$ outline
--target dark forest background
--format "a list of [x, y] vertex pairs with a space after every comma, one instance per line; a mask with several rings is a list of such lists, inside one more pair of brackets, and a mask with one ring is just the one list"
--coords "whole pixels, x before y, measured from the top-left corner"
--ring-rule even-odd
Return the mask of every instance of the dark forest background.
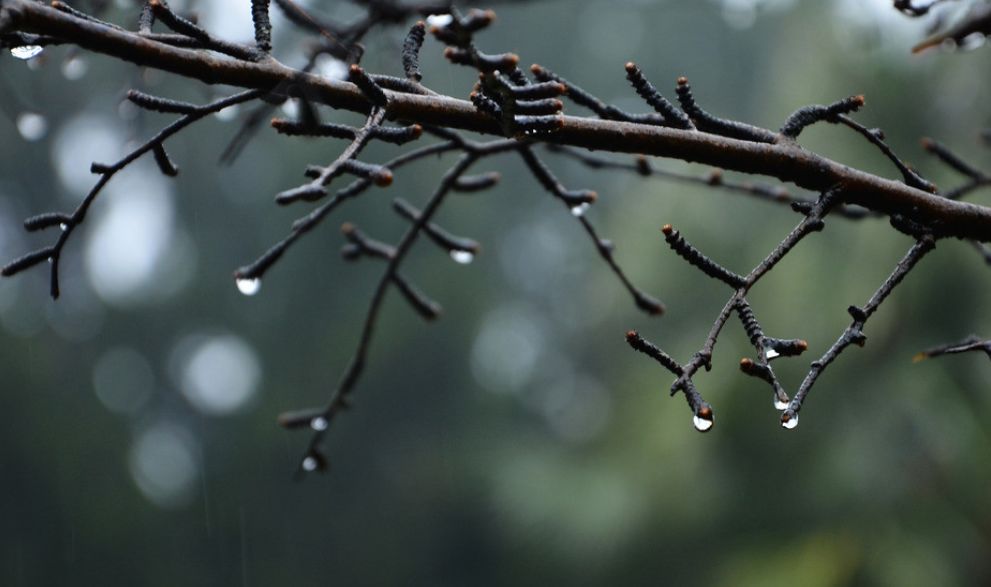
[[[439, 223], [483, 242], [481, 255], [460, 266], [424, 240], [403, 272], [445, 306], [442, 320], [428, 326], [391, 294], [352, 410], [334, 422], [328, 445], [330, 473], [292, 482], [307, 435], [275, 426], [279, 411], [323, 404], [352, 351], [380, 264], [341, 261], [339, 223], [349, 219], [377, 238], [394, 242], [405, 226], [388, 208], [393, 196], [423, 202], [450, 160], [432, 160], [398, 171], [393, 187], [370, 192], [297, 246], [250, 298], [239, 293], [230, 274], [282, 237], [301, 209], [276, 208], [273, 194], [298, 184], [304, 164], [331, 161], [343, 145], [260, 133], [232, 166], [218, 166], [218, 155], [237, 130], [241, 113], [200, 123], [168, 142], [181, 176], [164, 179], [149, 158], [114, 179], [63, 260], [63, 299], [50, 301], [44, 269], [0, 281], [0, 585], [622, 584], [805, 585], [965, 585], [991, 582], [991, 393], [991, 369], [980, 355], [911, 363], [916, 351], [971, 334], [991, 335], [991, 271], [967, 243], [943, 241], [867, 325], [868, 345], [845, 354], [820, 380], [795, 431], [782, 431], [764, 384], [739, 374], [737, 361], [752, 351], [736, 322], [721, 337], [712, 372], [697, 381], [716, 411], [715, 429], [697, 434], [682, 398], [667, 398], [670, 375], [626, 347], [622, 335], [633, 327], [684, 360], [700, 345], [728, 292], [671, 254], [657, 229], [671, 222], [705, 252], [740, 272], [754, 265], [797, 221], [788, 208], [702, 187], [589, 169], [552, 154], [546, 160], [569, 187], [595, 189], [601, 198], [589, 212], [635, 282], [665, 301], [669, 313], [653, 319], [636, 310], [575, 221], [510, 158], [491, 162], [504, 181], [495, 191], [459, 197], [444, 209]], [[888, 2], [550, 0], [496, 6], [500, 19], [477, 40], [484, 51], [511, 50], [628, 109], [642, 108], [624, 80], [623, 64], [633, 58], [660, 88], [671, 89], [677, 76], [689, 75], [699, 101], [712, 112], [776, 129], [794, 108], [860, 93], [868, 99], [857, 120], [884, 129], [892, 146], [942, 186], [958, 179], [923, 153], [918, 138], [932, 135], [979, 165], [989, 163], [977, 131], [991, 123], [991, 56], [986, 48], [909, 55], [924, 26], [895, 13]], [[65, 48], [52, 48], [28, 61], [0, 55], [0, 253], [9, 260], [41, 241], [19, 228], [28, 215], [72, 206], [91, 187], [90, 161], [112, 161], [130, 142], [151, 135], [171, 118], [132, 110], [120, 101], [129, 87], [200, 103], [230, 92]], [[819, 356], [849, 322], [846, 306], [864, 303], [912, 242], [879, 220], [835, 221], [804, 243], [752, 293], [753, 305], [770, 335], [808, 339], [811, 356]], [[802, 134], [803, 145], [836, 159], [893, 178], [898, 174], [860, 138], [841, 128], [821, 124]], [[205, 26], [230, 39], [250, 39], [249, 2], [171, 2], [199, 9]], [[423, 58], [424, 83], [439, 91], [466, 97], [474, 74], [444, 63], [437, 43], [428, 39]], [[398, 73], [402, 27], [370, 36], [364, 66], [373, 72]], [[298, 67], [300, 37], [276, 18], [276, 57]], [[776, 364], [793, 391], [811, 357]], [[345, 18], [354, 9], [345, 3], [310, 1], [312, 8]], [[375, 144], [364, 160], [383, 161], [397, 149]], [[136, 11], [123, 1], [111, 20], [131, 24]], [[707, 169], [661, 160], [658, 167], [704, 174]], [[354, 121], [355, 115], [322, 110], [324, 121]]]

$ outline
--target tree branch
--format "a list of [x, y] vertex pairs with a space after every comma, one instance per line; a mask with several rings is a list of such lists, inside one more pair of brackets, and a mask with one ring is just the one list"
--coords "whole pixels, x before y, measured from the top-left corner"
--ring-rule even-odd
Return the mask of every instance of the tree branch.
[[[843, 201], [886, 214], [904, 215], [929, 228], [934, 234], [991, 242], [991, 208], [947, 199], [901, 183], [857, 170], [800, 148], [792, 142], [759, 143], [690, 130], [683, 130], [636, 123], [562, 116], [559, 130], [534, 137], [547, 142], [606, 151], [644, 154], [685, 160], [742, 172], [770, 176], [819, 193], [841, 184]], [[312, 101], [347, 110], [367, 112], [372, 105], [357, 86], [301, 72], [268, 57], [256, 62], [221, 57], [202, 51], [171, 46], [140, 34], [82, 19], [29, 0], [3, 0], [0, 4], [8, 28], [59, 38], [89, 50], [213, 84], [225, 84], [253, 89], [298, 88]], [[420, 95], [384, 90], [389, 102], [385, 112], [389, 118], [499, 135], [504, 133], [499, 121], [479, 111], [471, 102], [443, 96]]]

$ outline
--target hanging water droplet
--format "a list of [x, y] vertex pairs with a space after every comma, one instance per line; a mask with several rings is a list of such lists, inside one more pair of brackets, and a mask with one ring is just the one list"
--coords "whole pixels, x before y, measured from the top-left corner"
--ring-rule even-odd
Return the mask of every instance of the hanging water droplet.
[[88, 70], [88, 64], [82, 57], [71, 57], [63, 62], [61, 69], [63, 76], [69, 80], [79, 80], [85, 75]]
[[965, 51], [971, 51], [983, 47], [987, 41], [985, 35], [980, 32], [973, 33], [963, 38], [957, 45], [958, 49]]
[[297, 119], [300, 113], [300, 109], [298, 100], [291, 98], [289, 98], [282, 104], [281, 109], [284, 114], [291, 119]]
[[453, 21], [453, 16], [449, 14], [435, 14], [427, 17], [426, 22], [429, 26], [434, 27], [445, 27]]
[[40, 54], [43, 50], [43, 46], [33, 45], [22, 45], [24, 46], [12, 47], [10, 50], [11, 55], [16, 58], [24, 60], [30, 59]]
[[237, 115], [239, 111], [239, 105], [235, 104], [222, 109], [216, 112], [214, 115], [217, 119], [226, 122], [234, 119]]
[[770, 360], [780, 356], [780, 353], [776, 350], [772, 348], [766, 349], [765, 356], [765, 357]]
[[571, 212], [573, 216], [578, 217], [583, 216], [585, 212], [589, 209], [591, 205], [587, 201], [578, 205], [571, 207]]
[[780, 411], [786, 410], [789, 407], [790, 403], [789, 401], [783, 401], [776, 396], [775, 395], [773, 404], [775, 408]]
[[463, 265], [469, 264], [473, 261], [474, 257], [474, 253], [470, 251], [464, 250], [451, 250], [450, 253], [451, 258], [456, 262]]
[[782, 416], [781, 424], [783, 428], [789, 429], [793, 429], [797, 427], [799, 422], [798, 415], [793, 413], [787, 413]]
[[693, 418], [693, 423], [695, 428], [699, 431], [704, 432], [709, 430], [713, 425], [713, 420], [704, 418], [696, 414]]
[[312, 419], [310, 424], [312, 429], [316, 431], [323, 431], [327, 429], [329, 424], [327, 419], [321, 416]]
[[67, 230], [68, 226], [66, 223], [60, 223], [59, 226], [60, 230], [63, 231]]
[[47, 121], [45, 117], [39, 114], [32, 112], [24, 112], [17, 117], [16, 124], [19, 132], [24, 139], [28, 141], [36, 141], [43, 137], [47, 131]]
[[237, 289], [244, 295], [249, 296], [253, 296], [260, 290], [261, 282], [259, 278], [238, 278], [236, 281]]
[[306, 456], [302, 463], [302, 467], [305, 471], [309, 472], [316, 471], [318, 464], [317, 459], [311, 456]]

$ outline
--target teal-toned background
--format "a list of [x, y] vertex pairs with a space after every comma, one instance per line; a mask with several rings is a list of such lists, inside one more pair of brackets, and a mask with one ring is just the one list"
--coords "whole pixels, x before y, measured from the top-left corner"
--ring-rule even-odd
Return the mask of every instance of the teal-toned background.
[[[332, 471], [297, 484], [290, 478], [308, 436], [276, 427], [279, 411], [323, 404], [351, 354], [381, 264], [341, 261], [339, 223], [352, 220], [373, 237], [394, 243], [405, 226], [389, 209], [394, 196], [422, 203], [452, 158], [432, 159], [397, 171], [394, 186], [368, 192], [298, 244], [251, 298], [238, 294], [230, 274], [283, 236], [304, 207], [278, 208], [271, 197], [299, 183], [305, 164], [330, 162], [343, 146], [340, 142], [292, 140], [264, 129], [230, 168], [216, 162], [238, 123], [210, 118], [167, 142], [181, 175], [165, 180], [148, 160], [113, 181], [63, 258], [63, 299], [50, 302], [43, 267], [0, 283], [0, 585], [355, 585], [388, 584], [976, 585], [991, 582], [991, 366], [978, 354], [911, 364], [916, 351], [975, 332], [991, 337], [991, 271], [966, 242], [941, 242], [867, 325], [868, 346], [851, 349], [821, 377], [794, 432], [780, 429], [766, 387], [736, 369], [749, 344], [735, 322], [721, 336], [712, 371], [696, 381], [716, 411], [716, 427], [700, 436], [682, 399], [666, 397], [671, 375], [625, 346], [622, 334], [633, 327], [683, 360], [699, 347], [728, 292], [670, 253], [657, 230], [671, 222], [706, 253], [741, 273], [755, 264], [798, 220], [788, 209], [735, 194], [613, 172], [593, 172], [552, 153], [545, 159], [566, 185], [601, 194], [588, 216], [616, 246], [616, 257], [636, 283], [665, 301], [669, 314], [653, 319], [637, 311], [576, 223], [510, 156], [484, 162], [478, 169], [502, 171], [503, 183], [492, 192], [452, 197], [437, 219], [444, 227], [482, 241], [482, 254], [469, 266], [455, 264], [424, 239], [402, 272], [444, 306], [443, 319], [427, 326], [391, 291], [352, 410], [334, 422], [326, 444]], [[961, 180], [926, 156], [917, 139], [931, 135], [985, 168], [990, 159], [976, 136], [990, 121], [989, 49], [909, 55], [924, 25], [897, 15], [887, 2], [549, 0], [498, 5], [499, 20], [478, 39], [482, 50], [518, 52], [524, 63], [539, 62], [623, 108], [642, 109], [624, 79], [623, 63], [633, 58], [661, 89], [687, 74], [703, 107], [721, 115], [774, 128], [796, 107], [863, 93], [868, 103], [856, 119], [883, 128], [895, 149], [943, 187]], [[52, 48], [30, 62], [0, 56], [0, 254], [5, 260], [47, 243], [51, 234], [25, 234], [18, 225], [28, 215], [72, 206], [92, 185], [89, 161], [109, 161], [171, 120], [119, 106], [128, 87], [202, 103], [234, 90], [208, 87], [101, 57]], [[864, 303], [911, 243], [881, 220], [835, 221], [795, 250], [752, 294], [755, 310], [770, 335], [808, 339], [808, 356], [775, 364], [790, 390], [849, 322], [846, 306]], [[802, 145], [846, 163], [894, 178], [897, 172], [863, 140], [844, 129], [822, 124], [802, 134]], [[439, 44], [428, 39], [423, 58], [424, 83], [439, 91], [466, 97], [474, 75], [442, 61]], [[206, 25], [231, 38], [250, 39], [249, 2], [195, 2]], [[371, 35], [364, 63], [372, 71], [398, 74], [401, 28]], [[301, 39], [277, 19], [276, 57], [297, 66]], [[27, 111], [44, 116], [48, 132], [28, 142], [15, 123]], [[353, 6], [312, 0], [313, 9], [348, 19]], [[383, 162], [398, 148], [374, 145], [362, 159]], [[118, 23], [135, 20], [126, 1], [108, 15]], [[705, 168], [658, 160], [657, 167], [705, 174]], [[323, 120], [356, 122], [356, 116], [322, 109]]]

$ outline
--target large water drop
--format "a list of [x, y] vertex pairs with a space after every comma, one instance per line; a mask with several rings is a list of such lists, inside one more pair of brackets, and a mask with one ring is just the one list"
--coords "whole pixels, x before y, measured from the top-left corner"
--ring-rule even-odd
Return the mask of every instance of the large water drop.
[[585, 202], [570, 208], [572, 215], [576, 217], [582, 217], [585, 213], [591, 206], [588, 202]]
[[427, 17], [426, 22], [429, 26], [434, 27], [445, 27], [453, 21], [453, 16], [449, 14], [434, 14]]
[[40, 54], [43, 50], [43, 46], [33, 45], [22, 45], [24, 46], [12, 47], [10, 50], [11, 55], [16, 58], [24, 60], [30, 59]]
[[449, 252], [451, 257], [457, 263], [466, 265], [471, 263], [474, 259], [474, 255], [471, 251], [463, 250], [453, 250]]
[[309, 472], [316, 471], [318, 464], [317, 459], [311, 456], [307, 456], [302, 463], [302, 467], [305, 471]]
[[250, 296], [257, 294], [261, 286], [261, 280], [257, 278], [238, 278], [236, 281], [237, 288], [243, 295]]
[[327, 419], [323, 417], [316, 417], [311, 420], [310, 425], [313, 430], [318, 431], [323, 431], [327, 429], [329, 424]]
[[704, 418], [696, 414], [693, 418], [693, 422], [694, 426], [698, 431], [703, 432], [708, 431], [713, 425], [713, 420]]
[[233, 104], [214, 113], [214, 116], [219, 120], [226, 122], [235, 119], [239, 111], [239, 107], [237, 104]]
[[781, 424], [783, 428], [789, 429], [793, 429], [797, 427], [799, 422], [798, 414], [786, 414], [782, 416]]
[[790, 403], [789, 401], [783, 401], [776, 396], [775, 395], [773, 404], [775, 408], [780, 411], [786, 410], [789, 407]]

